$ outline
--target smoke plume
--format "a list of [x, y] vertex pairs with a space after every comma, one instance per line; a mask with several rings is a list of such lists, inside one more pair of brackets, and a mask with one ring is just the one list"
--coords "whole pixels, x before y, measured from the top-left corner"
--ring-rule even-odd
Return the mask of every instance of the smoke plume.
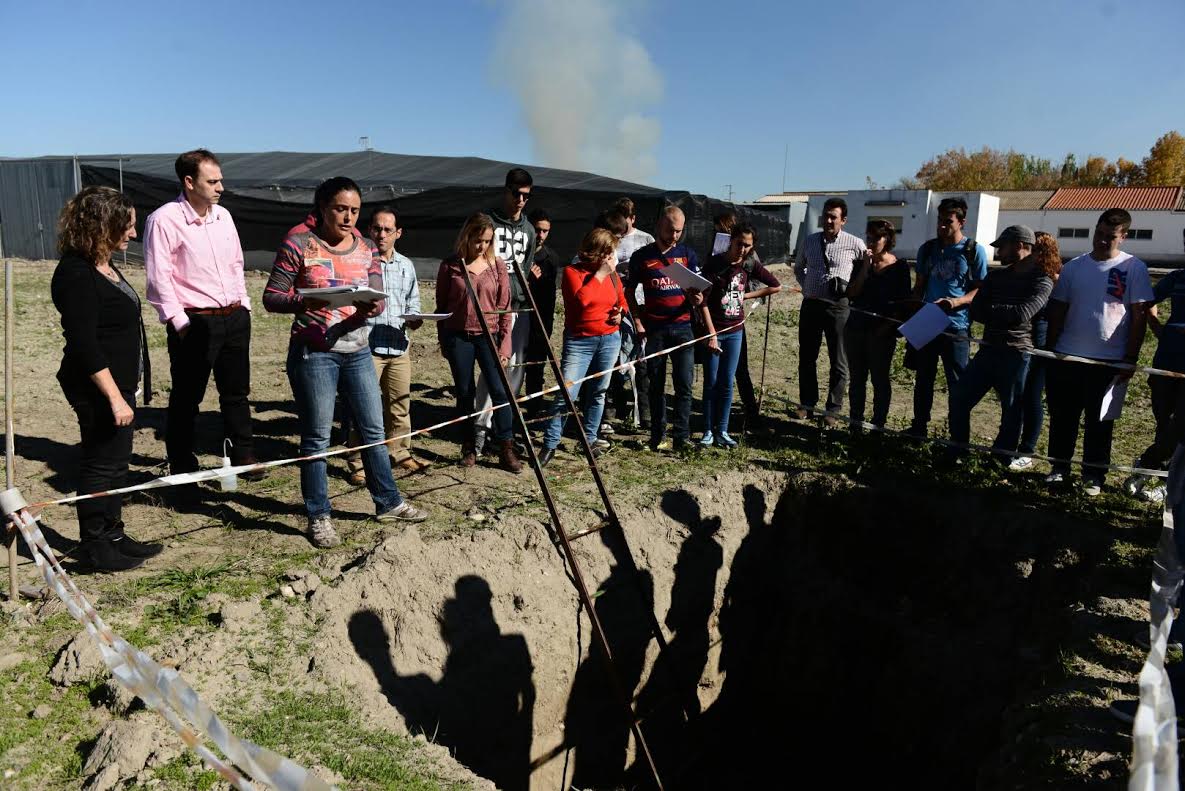
[[629, 5], [616, 0], [506, 0], [496, 35], [492, 66], [495, 82], [509, 89], [520, 101], [538, 161], [547, 166], [586, 170], [644, 183], [657, 173], [655, 151], [660, 135], [660, 122], [646, 112], [662, 98], [662, 77], [639, 40], [630, 33], [624, 17]]

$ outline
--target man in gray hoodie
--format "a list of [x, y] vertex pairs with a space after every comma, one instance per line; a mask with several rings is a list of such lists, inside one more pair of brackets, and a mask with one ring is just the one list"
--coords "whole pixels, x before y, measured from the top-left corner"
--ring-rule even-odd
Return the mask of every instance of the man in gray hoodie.
[[[507, 172], [501, 207], [488, 211], [495, 225], [494, 243], [495, 255], [506, 263], [511, 285], [511, 311], [527, 311], [531, 303], [518, 273], [525, 277], [531, 266], [536, 245], [534, 228], [528, 220], [524, 209], [532, 191], [533, 181], [529, 173], [521, 168], [513, 168]], [[507, 368], [511, 389], [510, 398], [516, 398], [520, 393], [526, 370], [524, 366], [533, 317], [527, 312], [517, 312], [512, 316], [511, 353]], [[475, 447], [478, 453], [482, 452], [487, 434], [492, 422], [492, 413], [486, 412], [476, 419]], [[483, 376], [478, 377], [476, 394], [477, 410], [485, 410], [493, 405]]]

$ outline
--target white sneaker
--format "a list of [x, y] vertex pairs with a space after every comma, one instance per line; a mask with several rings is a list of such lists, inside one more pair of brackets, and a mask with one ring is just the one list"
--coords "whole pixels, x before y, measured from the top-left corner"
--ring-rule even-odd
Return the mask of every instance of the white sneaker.
[[1017, 456], [1012, 459], [1008, 465], [1008, 469], [1011, 471], [1018, 472], [1030, 470], [1034, 465], [1034, 461], [1031, 457], [1023, 456]]
[[1082, 485], [1084, 495], [1091, 497], [1095, 497], [1100, 495], [1102, 491], [1102, 482], [1097, 480], [1089, 479], [1083, 479]]
[[1142, 499], [1150, 503], [1160, 503], [1164, 502], [1167, 492], [1165, 484], [1148, 484], [1141, 488], [1139, 495]]
[[1044, 483], [1051, 485], [1064, 483], [1065, 479], [1065, 475], [1060, 472], [1051, 472], [1045, 476]]
[[409, 501], [405, 500], [399, 505], [389, 510], [376, 515], [376, 521], [383, 522], [397, 521], [410, 522], [421, 522], [427, 519], [428, 515], [426, 512], [413, 506]]
[[598, 433], [603, 436], [614, 435], [615, 431], [611, 423], [606, 422], [602, 422]]
[[323, 514], [308, 519], [308, 532], [311, 543], [318, 548], [332, 548], [341, 545], [341, 540], [335, 530], [329, 514]]

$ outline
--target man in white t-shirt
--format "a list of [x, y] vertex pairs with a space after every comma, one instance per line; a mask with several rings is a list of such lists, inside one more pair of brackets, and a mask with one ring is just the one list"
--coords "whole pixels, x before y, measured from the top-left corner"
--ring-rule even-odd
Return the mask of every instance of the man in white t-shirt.
[[[1147, 327], [1147, 310], [1154, 297], [1145, 263], [1119, 249], [1131, 225], [1131, 215], [1123, 209], [1110, 209], [1103, 213], [1095, 227], [1092, 251], [1067, 262], [1052, 292], [1048, 309], [1048, 346], [1056, 352], [1102, 361], [1136, 364]], [[1084, 492], [1091, 497], [1100, 494], [1105, 476], [1105, 466], [1110, 464], [1114, 421], [1100, 420], [1103, 397], [1114, 381], [1131, 379], [1132, 371], [1057, 359], [1049, 364], [1047, 375], [1047, 398], [1050, 416], [1049, 453], [1054, 459], [1069, 460], [1074, 454], [1080, 422], [1084, 412], [1083, 460], [1083, 474]], [[1070, 475], [1069, 461], [1056, 461], [1046, 483], [1061, 483]]]

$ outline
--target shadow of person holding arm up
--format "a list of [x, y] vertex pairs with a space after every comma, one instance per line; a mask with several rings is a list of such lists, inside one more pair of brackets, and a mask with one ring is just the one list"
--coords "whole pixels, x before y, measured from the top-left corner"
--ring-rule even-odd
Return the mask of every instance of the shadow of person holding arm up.
[[438, 683], [425, 674], [400, 675], [394, 664], [388, 632], [379, 615], [369, 609], [354, 613], [347, 628], [356, 653], [370, 665], [388, 701], [399, 710], [411, 733], [422, 733], [434, 742], [447, 746], [461, 763], [507, 791], [526, 791], [529, 786], [535, 692], [531, 656], [523, 635], [501, 633], [491, 606], [492, 595], [488, 583], [481, 577], [466, 574], [455, 581], [455, 595], [444, 602], [439, 615], [441, 634], [450, 651]]

